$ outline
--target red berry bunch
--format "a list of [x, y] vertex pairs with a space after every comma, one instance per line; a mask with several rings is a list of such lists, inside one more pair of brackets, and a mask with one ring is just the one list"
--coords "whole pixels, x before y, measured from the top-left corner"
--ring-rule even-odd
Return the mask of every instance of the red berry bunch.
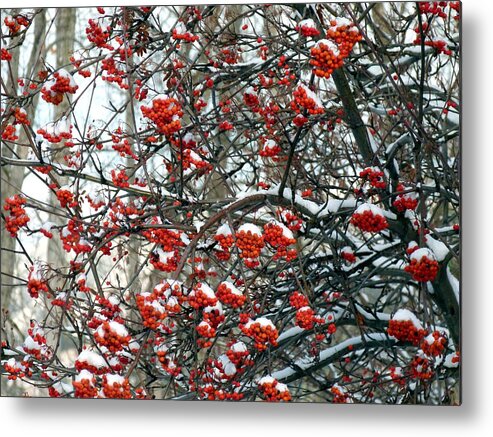
[[124, 325], [115, 321], [104, 321], [98, 328], [94, 334], [94, 338], [98, 345], [106, 347], [113, 354], [121, 350], [128, 345], [131, 337]]
[[66, 228], [63, 228], [60, 233], [60, 238], [63, 244], [63, 247], [66, 252], [70, 252], [72, 250], [77, 254], [82, 253], [86, 253], [91, 251], [91, 246], [81, 235], [84, 229], [82, 223], [75, 218], [69, 220]]
[[75, 207], [78, 203], [75, 199], [74, 195], [71, 191], [67, 189], [61, 188], [56, 193], [56, 195], [59, 201], [62, 208], [66, 208], [67, 206], [71, 207]]
[[369, 182], [371, 186], [377, 188], [382, 189], [386, 189], [386, 184], [383, 178], [385, 174], [380, 170], [374, 167], [367, 167], [359, 173], [359, 177]]
[[130, 385], [128, 379], [116, 374], [107, 374], [103, 376], [102, 385], [102, 389], [103, 393], [106, 398], [131, 399], [132, 395], [130, 389]]
[[253, 87], [248, 87], [245, 91], [243, 95], [243, 100], [247, 106], [253, 110], [254, 112], [258, 112], [260, 104], [259, 98], [257, 93], [254, 89]]
[[165, 308], [161, 304], [155, 297], [154, 293], [141, 293], [136, 296], [136, 304], [139, 311], [143, 320], [143, 325], [153, 330], [159, 329], [163, 320], [167, 317], [167, 313]]
[[12, 55], [7, 49], [3, 48], [1, 48], [0, 55], [0, 60], [3, 61], [11, 61], [12, 59]]
[[370, 232], [380, 232], [388, 227], [388, 223], [382, 212], [382, 210], [376, 206], [371, 204], [364, 204], [356, 209], [351, 218], [351, 224], [357, 227], [363, 231]]
[[160, 247], [152, 252], [149, 257], [149, 261], [155, 269], [165, 272], [174, 272], [178, 268], [178, 264], [180, 261], [180, 255], [178, 250], [174, 249], [166, 252]]
[[85, 30], [87, 37], [87, 39], [98, 47], [107, 49], [112, 50], [113, 48], [108, 42], [111, 35], [111, 28], [109, 25], [104, 31], [101, 27], [96, 20], [90, 19], [88, 21], [88, 25]]
[[206, 321], [202, 320], [196, 328], [196, 330], [200, 336], [207, 338], [214, 338], [216, 334], [216, 330]]
[[327, 37], [336, 43], [339, 49], [340, 55], [343, 59], [347, 58], [353, 49], [354, 45], [362, 39], [362, 37], [357, 28], [353, 23], [346, 19], [342, 18], [338, 18], [330, 22], [331, 26], [327, 32]]
[[219, 243], [221, 250], [216, 250], [216, 255], [218, 259], [226, 261], [230, 259], [230, 250], [234, 243], [234, 239], [230, 228], [228, 224], [222, 224], [218, 229], [214, 237], [215, 241]]
[[26, 112], [23, 108], [17, 107], [14, 110], [15, 123], [13, 124], [21, 124], [30, 125], [30, 122], [27, 116]]
[[182, 107], [176, 99], [169, 97], [157, 97], [153, 99], [151, 107], [141, 106], [141, 109], [144, 116], [152, 121], [156, 126], [158, 132], [167, 136], [170, 136], [177, 132], [182, 128], [180, 119], [183, 115]]
[[[393, 205], [397, 211], [402, 213], [407, 210], [415, 210], [418, 204], [418, 200], [415, 192], [409, 193], [404, 193], [397, 195], [396, 199], [394, 200]], [[397, 192], [403, 192], [405, 189], [404, 185], [400, 184], [397, 187]]]
[[314, 68], [313, 72], [316, 76], [328, 79], [332, 74], [335, 69], [342, 67], [343, 63], [343, 59], [340, 55], [339, 49], [334, 42], [327, 40], [320, 40], [315, 47], [311, 48], [310, 54], [311, 56], [310, 63]]
[[265, 400], [269, 402], [278, 402], [282, 401], [287, 402], [291, 401], [291, 396], [287, 386], [284, 384], [278, 382], [275, 378], [268, 376], [261, 378], [258, 382], [258, 386], [259, 390], [262, 394]]
[[388, 335], [393, 337], [400, 341], [405, 341], [410, 342], [415, 346], [419, 345], [423, 338], [427, 335], [427, 331], [423, 328], [413, 313], [407, 310], [402, 309], [397, 311], [393, 318], [389, 321], [389, 325], [387, 331]]
[[232, 283], [228, 282], [222, 282], [218, 287], [216, 295], [220, 302], [233, 308], [240, 308], [245, 304], [246, 300], [246, 296], [237, 289]]
[[117, 172], [114, 168], [111, 172], [111, 175], [113, 183], [116, 187], [125, 188], [129, 187], [130, 186], [129, 182], [129, 178], [126, 174], [125, 170], [123, 169]]
[[239, 324], [240, 328], [244, 334], [253, 339], [255, 343], [254, 345], [257, 350], [262, 351], [267, 349], [269, 343], [273, 346], [277, 346], [277, 339], [279, 335], [277, 329], [270, 320], [264, 317], [260, 317], [255, 320], [250, 320], [245, 324]]
[[245, 260], [255, 259], [259, 257], [262, 250], [265, 244], [264, 239], [260, 230], [258, 227], [252, 224], [243, 224], [236, 233], [236, 244], [240, 251], [240, 257]]
[[430, 380], [433, 376], [433, 372], [432, 363], [429, 358], [424, 356], [420, 350], [418, 353], [413, 359], [409, 365], [410, 369], [410, 374], [412, 378], [417, 379], [424, 381]]
[[447, 339], [445, 335], [441, 332], [436, 330], [424, 338], [420, 346], [420, 348], [427, 356], [431, 356], [436, 357], [442, 355], [445, 349], [447, 343]]
[[13, 238], [17, 237], [17, 234], [21, 227], [25, 226], [30, 220], [25, 211], [24, 206], [27, 202], [25, 198], [24, 198], [19, 195], [15, 195], [11, 197], [6, 199], [4, 205], [4, 210], [9, 212], [9, 216], [5, 217], [5, 228], [10, 234]]
[[107, 363], [103, 357], [97, 353], [93, 351], [88, 349], [83, 349], [75, 361], [75, 367], [78, 372], [80, 372], [85, 369], [93, 374], [100, 375], [106, 373], [108, 369]]
[[60, 104], [64, 97], [65, 93], [71, 94], [75, 94], [78, 88], [74, 80], [70, 74], [64, 70], [55, 71], [52, 79], [44, 84], [41, 91], [42, 98], [49, 103], [56, 105]]
[[3, 130], [2, 135], [2, 139], [6, 141], [15, 141], [19, 138], [16, 134], [16, 129], [15, 125], [7, 124]]
[[210, 306], [214, 307], [217, 303], [217, 298], [214, 292], [207, 284], [203, 283], [197, 283], [189, 294], [188, 297], [188, 302], [194, 309], [198, 309], [203, 308]]
[[264, 142], [264, 143], [262, 147], [259, 151], [259, 155], [262, 157], [267, 158], [277, 158], [279, 154], [280, 154], [282, 150], [281, 147], [273, 140], [269, 139]]
[[274, 255], [274, 259], [278, 259], [285, 258], [289, 261], [296, 258], [297, 254], [295, 249], [288, 250], [287, 248], [292, 245], [297, 244], [291, 231], [282, 223], [274, 222], [264, 225], [264, 241], [268, 243], [272, 248], [276, 249], [276, 254]]
[[348, 403], [349, 399], [349, 395], [348, 394], [342, 387], [337, 384], [335, 384], [331, 387], [330, 391], [333, 397], [333, 403], [339, 404], [344, 403]]
[[341, 249], [341, 257], [346, 261], [351, 264], [356, 262], [356, 257], [352, 249], [348, 246], [345, 247]]
[[300, 309], [309, 305], [309, 302], [305, 295], [304, 295], [298, 291], [294, 291], [290, 296], [289, 298], [289, 302], [292, 307], [296, 309]]
[[296, 325], [301, 328], [307, 330], [313, 329], [314, 325], [317, 323], [322, 323], [324, 322], [323, 318], [315, 316], [315, 311], [307, 305], [298, 309], [296, 313]]
[[226, 353], [228, 358], [236, 367], [237, 373], [242, 373], [247, 370], [247, 366], [251, 366], [255, 363], [250, 358], [250, 353], [244, 343], [239, 341], [230, 345]]
[[199, 36], [195, 35], [191, 34], [193, 33], [188, 32], [183, 22], [178, 22], [177, 26], [172, 30], [172, 35], [173, 39], [180, 41], [184, 41], [187, 42], [192, 43], [199, 40]]
[[79, 398], [96, 398], [98, 394], [98, 390], [96, 386], [95, 387], [96, 381], [94, 375], [90, 372], [86, 370], [82, 370], [76, 377], [72, 383], [74, 390], [74, 397]]
[[306, 37], [313, 37], [317, 36], [321, 33], [320, 32], [316, 27], [315, 22], [311, 19], [306, 19], [301, 21], [295, 26], [295, 30], [299, 32], [302, 35]]
[[2, 365], [4, 370], [8, 375], [8, 380], [17, 380], [17, 378], [23, 378], [26, 376], [30, 376], [31, 372], [27, 366], [27, 362], [23, 361], [19, 363], [13, 357], [5, 361], [2, 361]]
[[413, 279], [419, 282], [433, 281], [437, 276], [439, 269], [439, 265], [432, 252], [428, 249], [423, 248], [413, 251], [410, 257], [410, 263], [403, 269], [407, 272], [410, 273]]
[[35, 265], [30, 268], [28, 279], [27, 288], [29, 293], [32, 298], [38, 298], [40, 292], [48, 293], [49, 289], [46, 281], [38, 265]]
[[447, 15], [444, 9], [449, 3], [448, 1], [442, 1], [438, 2], [435, 1], [431, 2], [418, 2], [419, 10], [420, 14], [426, 14], [435, 15], [442, 18], [446, 19]]
[[319, 100], [315, 94], [308, 88], [303, 85], [299, 85], [293, 93], [293, 98], [294, 98], [291, 102], [291, 109], [298, 114], [305, 113], [312, 115], [322, 114], [325, 112]]

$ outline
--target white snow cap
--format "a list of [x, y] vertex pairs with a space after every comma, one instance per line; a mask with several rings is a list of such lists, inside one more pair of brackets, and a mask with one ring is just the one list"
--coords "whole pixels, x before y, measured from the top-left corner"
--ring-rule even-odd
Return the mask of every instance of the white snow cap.
[[220, 284], [220, 285], [224, 285], [230, 290], [231, 294], [238, 295], [236, 296], [241, 296], [243, 295], [241, 291], [236, 288], [231, 282], [225, 281]]
[[298, 24], [299, 28], [306, 27], [312, 28], [316, 28], [315, 22], [311, 19], [302, 19]]
[[116, 374], [107, 374], [105, 375], [108, 383], [108, 385], [112, 385], [115, 383], [122, 385], [125, 381], [125, 379], [123, 376]]
[[274, 377], [268, 375], [263, 377], [258, 380], [258, 385], [268, 384], [272, 384], [277, 381], [274, 379], [276, 378], [272, 378]]
[[234, 352], [243, 353], [243, 352], [247, 352], [248, 350], [246, 346], [242, 341], [238, 341], [232, 345], [230, 349]]
[[[197, 285], [197, 291], [202, 291], [208, 298], [212, 299], [216, 298], [214, 291], [206, 284], [202, 282]], [[195, 290], [196, 289], [192, 290], [191, 295], [195, 295]]]
[[355, 211], [356, 214], [361, 214], [367, 211], [371, 212], [375, 215], [380, 215], [384, 216], [385, 214], [383, 210], [379, 207], [373, 204], [367, 203], [362, 203]]
[[84, 350], [83, 349], [77, 358], [76, 361], [86, 363], [99, 369], [102, 368], [106, 367], [106, 365], [105, 361], [102, 356], [95, 352], [87, 349]]
[[322, 44], [323, 44], [329, 48], [334, 54], [334, 55], [338, 56], [340, 53], [339, 49], [337, 45], [337, 44], [330, 40], [326, 39], [322, 39], [317, 42], [316, 47], [318, 47]]
[[435, 256], [437, 261], [443, 261], [449, 253], [449, 249], [447, 247], [444, 243], [440, 241], [435, 239], [429, 235], [427, 235], [426, 238], [426, 242], [427, 246], [431, 249]]
[[[122, 324], [112, 320], [113, 321], [109, 321], [109, 330], [121, 337], [125, 337], [128, 336], [128, 332], [126, 328]], [[97, 332], [100, 337], [104, 337], [105, 332], [104, 331], [103, 325], [100, 325], [97, 330]]]
[[411, 321], [417, 330], [418, 329], [423, 329], [423, 327], [420, 322], [415, 315], [410, 311], [406, 309], [399, 309], [394, 315], [391, 320], [400, 321]]
[[230, 360], [227, 355], [223, 354], [218, 357], [218, 361], [222, 364], [223, 370], [225, 375], [230, 376], [235, 375], [237, 370], [235, 365]]
[[419, 261], [424, 257], [426, 257], [431, 260], [436, 260], [436, 258], [432, 251], [426, 248], [422, 248], [415, 250], [410, 256], [411, 260], [414, 260]]
[[94, 376], [92, 373], [85, 369], [84, 369], [75, 377], [75, 381], [78, 382], [85, 380], [93, 381], [94, 380]]
[[239, 227], [238, 232], [244, 231], [246, 233], [251, 232], [253, 235], [262, 236], [262, 233], [259, 227], [253, 224], [249, 223], [245, 223]]
[[217, 229], [216, 234], [217, 235], [222, 235], [227, 236], [232, 235], [232, 231], [230, 227], [227, 223], [224, 223]]
[[260, 317], [252, 321], [251, 318], [244, 327], [249, 328], [252, 324], [257, 323], [261, 325], [262, 326], [269, 326], [273, 329], [276, 329], [274, 324], [268, 319], [264, 317]]

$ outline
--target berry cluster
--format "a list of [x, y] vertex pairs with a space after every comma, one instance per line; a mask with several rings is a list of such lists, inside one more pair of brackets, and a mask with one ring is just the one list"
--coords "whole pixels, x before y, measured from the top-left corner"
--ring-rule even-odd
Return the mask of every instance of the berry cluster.
[[267, 158], [277, 158], [279, 154], [280, 154], [282, 150], [281, 147], [273, 140], [269, 139], [264, 142], [264, 143], [262, 147], [259, 151], [259, 155], [262, 157]]
[[265, 246], [264, 239], [260, 230], [257, 226], [250, 224], [243, 224], [236, 233], [236, 244], [240, 252], [240, 257], [244, 260], [246, 265], [255, 265], [255, 259], [259, 257], [264, 246]]
[[[398, 212], [404, 212], [407, 210], [416, 210], [418, 203], [417, 195], [413, 192], [408, 193], [404, 193], [397, 195], [396, 199], [394, 200], [393, 205]], [[397, 192], [403, 192], [405, 189], [404, 185], [400, 184], [397, 187]]]
[[29, 293], [32, 298], [38, 298], [40, 292], [48, 293], [48, 286], [45, 278], [39, 267], [35, 264], [34, 266], [30, 267], [30, 270], [28, 276], [27, 289]]
[[74, 194], [69, 190], [64, 188], [60, 188], [56, 193], [56, 195], [59, 201], [62, 208], [71, 207], [76, 207], [78, 203], [74, 196]]
[[74, 397], [79, 398], [96, 398], [98, 394], [98, 390], [96, 386], [96, 381], [94, 375], [90, 372], [86, 370], [82, 370], [76, 377], [72, 383], [74, 390]]
[[3, 61], [11, 61], [12, 59], [12, 54], [6, 49], [2, 47], [0, 53], [0, 60]]
[[71, 94], [75, 94], [78, 88], [73, 78], [69, 73], [64, 70], [60, 70], [53, 73], [53, 78], [44, 84], [41, 91], [42, 97], [46, 102], [56, 105], [60, 104], [64, 97], [65, 93]]
[[113, 354], [121, 350], [128, 345], [131, 337], [124, 325], [115, 321], [104, 321], [98, 328], [94, 334], [94, 338], [98, 345], [106, 347]]
[[30, 122], [28, 118], [27, 113], [23, 108], [17, 107], [14, 110], [14, 114], [15, 120], [14, 124], [21, 124], [30, 125]]
[[196, 309], [204, 308], [209, 306], [213, 306], [217, 304], [217, 298], [214, 292], [207, 284], [203, 283], [197, 283], [189, 294], [188, 297], [188, 301], [189, 305]]
[[432, 252], [427, 249], [419, 249], [412, 252], [410, 262], [404, 269], [406, 272], [410, 273], [413, 279], [419, 282], [433, 281], [437, 276], [439, 269], [439, 265]]
[[246, 296], [237, 289], [232, 283], [228, 282], [222, 282], [217, 289], [216, 295], [220, 302], [233, 308], [239, 308], [244, 305], [246, 300]]
[[380, 232], [388, 227], [388, 223], [386, 219], [383, 214], [382, 210], [374, 205], [370, 204], [363, 204], [355, 211], [351, 217], [351, 224], [357, 227], [363, 231], [370, 232]]
[[290, 295], [289, 300], [290, 306], [291, 306], [296, 309], [300, 309], [309, 305], [309, 302], [305, 295], [304, 295], [298, 291], [295, 291]]
[[3, 130], [2, 135], [2, 139], [6, 141], [15, 141], [19, 138], [16, 133], [16, 129], [15, 125], [7, 124]]
[[414, 314], [407, 310], [402, 309], [397, 311], [393, 318], [389, 321], [389, 325], [387, 331], [389, 335], [400, 341], [406, 341], [411, 343], [416, 346], [420, 344], [420, 343], [427, 334], [427, 332], [421, 325]]
[[228, 224], [222, 224], [218, 229], [214, 237], [214, 238], [219, 244], [222, 249], [215, 252], [218, 259], [226, 261], [230, 259], [230, 250], [234, 243], [234, 240], [232, 232]]
[[297, 31], [302, 35], [306, 37], [314, 37], [319, 36], [320, 32], [316, 27], [316, 26], [315, 22], [311, 19], [306, 19], [301, 21], [295, 26], [295, 30]]
[[113, 48], [108, 42], [111, 35], [111, 28], [109, 25], [104, 31], [101, 27], [95, 20], [89, 18], [88, 22], [88, 26], [85, 30], [87, 37], [87, 39], [98, 47], [107, 49], [112, 50]]
[[291, 401], [291, 396], [287, 386], [283, 383], [279, 383], [275, 378], [268, 376], [261, 378], [258, 382], [258, 386], [259, 390], [262, 394], [265, 400], [269, 402], [278, 402], [282, 401], [287, 402]]
[[309, 89], [303, 85], [299, 85], [293, 93], [293, 98], [294, 98], [291, 102], [291, 109], [298, 114], [305, 113], [312, 115], [322, 114], [325, 112], [320, 102], [315, 94]]
[[169, 97], [156, 97], [152, 102], [152, 107], [141, 106], [141, 109], [144, 116], [152, 121], [156, 126], [158, 132], [167, 136], [171, 136], [182, 128], [180, 118], [184, 115], [180, 104], [176, 99]]
[[369, 182], [372, 187], [382, 189], [386, 189], [386, 184], [384, 178], [383, 180], [384, 174], [382, 171], [377, 168], [373, 167], [367, 167], [359, 173], [360, 178], [364, 179], [364, 180]]
[[345, 247], [341, 249], [341, 257], [346, 261], [351, 264], [356, 262], [356, 257], [352, 249], [348, 246]]
[[244, 334], [253, 339], [255, 343], [254, 345], [257, 350], [262, 351], [267, 349], [269, 343], [273, 346], [277, 346], [277, 339], [279, 335], [277, 329], [270, 320], [264, 317], [260, 317], [255, 320], [250, 320], [245, 324], [239, 324], [240, 328]]
[[332, 74], [335, 69], [342, 67], [343, 63], [343, 59], [340, 55], [339, 49], [334, 42], [327, 40], [322, 40], [317, 43], [315, 47], [311, 48], [310, 54], [311, 56], [310, 63], [314, 68], [313, 72], [316, 76], [328, 79]]
[[296, 325], [301, 328], [307, 330], [311, 330], [316, 323], [322, 324], [324, 322], [323, 318], [316, 316], [314, 310], [308, 306], [305, 306], [298, 309], [296, 313]]
[[288, 250], [289, 246], [296, 244], [296, 241], [291, 231], [286, 226], [281, 223], [276, 222], [272, 222], [264, 225], [264, 241], [268, 243], [272, 248], [276, 249], [276, 253], [274, 256], [274, 260], [284, 258], [288, 261], [294, 260], [297, 256], [296, 248]]
[[9, 211], [9, 216], [5, 217], [5, 228], [10, 234], [13, 238], [17, 237], [18, 232], [20, 228], [26, 225], [30, 220], [25, 211], [24, 206], [27, 202], [26, 199], [18, 195], [13, 196], [5, 200], [4, 209], [5, 211]]
[[420, 348], [426, 356], [431, 356], [436, 357], [442, 355], [445, 349], [447, 343], [447, 339], [445, 335], [441, 332], [436, 330], [430, 334], [426, 337], [425, 337], [420, 346]]
[[353, 49], [354, 45], [362, 39], [362, 37], [357, 28], [353, 23], [346, 19], [342, 18], [338, 18], [330, 22], [331, 26], [327, 32], [327, 37], [336, 43], [337, 45], [342, 59], [347, 58]]
[[102, 387], [103, 394], [106, 398], [131, 399], [132, 395], [130, 389], [130, 385], [128, 379], [116, 374], [108, 374], [103, 376]]

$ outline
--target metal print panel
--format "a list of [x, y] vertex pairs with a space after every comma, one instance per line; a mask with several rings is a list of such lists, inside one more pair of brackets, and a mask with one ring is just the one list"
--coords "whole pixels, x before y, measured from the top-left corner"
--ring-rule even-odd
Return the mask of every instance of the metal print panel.
[[361, 3], [279, 4], [7, 9], [1, 10], [1, 238], [2, 305], [1, 396], [391, 404], [460, 405], [460, 2], [365, 2]]

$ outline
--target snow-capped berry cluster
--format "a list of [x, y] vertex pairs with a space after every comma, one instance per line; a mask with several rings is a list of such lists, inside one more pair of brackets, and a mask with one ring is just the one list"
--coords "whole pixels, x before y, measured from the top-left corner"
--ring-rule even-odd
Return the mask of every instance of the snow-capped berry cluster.
[[96, 20], [90, 19], [88, 21], [88, 25], [85, 30], [87, 39], [98, 47], [107, 49], [112, 50], [113, 48], [108, 42], [111, 35], [111, 27], [107, 26], [105, 30], [103, 30]]
[[337, 404], [344, 403], [348, 403], [350, 400], [349, 395], [345, 389], [339, 385], [335, 384], [331, 387], [330, 391], [333, 397], [332, 402]]
[[14, 116], [15, 120], [14, 124], [19, 124], [30, 125], [30, 121], [29, 121], [27, 113], [23, 108], [17, 107], [14, 110]]
[[309, 305], [309, 302], [305, 295], [299, 292], [300, 291], [295, 291], [289, 296], [289, 300], [290, 306], [291, 306], [296, 309], [301, 309], [299, 308], [305, 307]]
[[278, 402], [282, 401], [287, 402], [291, 401], [291, 395], [288, 388], [285, 384], [279, 382], [274, 378], [270, 376], [265, 376], [260, 379], [257, 384], [260, 392], [261, 392], [265, 400], [269, 402]]
[[265, 245], [263, 236], [261, 230], [255, 225], [247, 223], [240, 226], [235, 235], [236, 239], [236, 244], [240, 252], [240, 256], [248, 267], [253, 267], [259, 264], [256, 260], [260, 255], [262, 250]]
[[359, 173], [359, 177], [369, 182], [372, 187], [382, 189], [386, 189], [386, 183], [384, 179], [384, 175], [383, 171], [379, 170], [378, 168], [372, 167], [367, 167]]
[[311, 307], [307, 306], [303, 306], [297, 310], [295, 318], [296, 320], [296, 325], [302, 329], [309, 330], [313, 329], [315, 324], [320, 324], [324, 323], [324, 319], [320, 317], [316, 316], [315, 311]]
[[388, 223], [381, 209], [375, 205], [366, 203], [361, 205], [360, 205], [352, 215], [351, 218], [351, 224], [357, 227], [363, 231], [370, 232], [379, 232], [386, 229], [388, 227]]
[[[393, 203], [394, 208], [399, 212], [404, 212], [407, 210], [416, 210], [418, 203], [417, 193], [413, 192], [406, 193], [398, 194], [395, 199]], [[397, 192], [403, 192], [405, 189], [404, 185], [400, 184], [397, 187]]]
[[335, 69], [342, 67], [343, 63], [343, 59], [340, 55], [339, 47], [332, 41], [324, 39], [317, 42], [315, 46], [311, 48], [310, 55], [311, 55], [310, 64], [314, 67], [313, 71], [316, 76], [328, 79], [332, 74]]
[[121, 350], [128, 345], [131, 338], [125, 326], [118, 322], [112, 320], [110, 321], [104, 321], [98, 328], [94, 334], [94, 338], [98, 345], [106, 347], [113, 354]]
[[357, 42], [361, 41], [362, 37], [357, 27], [350, 21], [344, 18], [338, 18], [330, 21], [331, 26], [327, 31], [327, 37], [337, 44], [340, 54], [343, 59], [348, 57]]
[[56, 191], [56, 195], [59, 201], [62, 208], [71, 207], [76, 207], [78, 204], [77, 199], [76, 201], [74, 194], [67, 188], [63, 187]]
[[213, 307], [217, 302], [217, 298], [213, 290], [206, 284], [202, 282], [200, 282], [195, 285], [191, 291], [188, 296], [188, 302], [190, 306], [196, 309], [204, 308], [209, 306]]
[[426, 248], [422, 248], [413, 251], [410, 256], [410, 263], [403, 269], [407, 272], [410, 273], [413, 279], [419, 282], [433, 281], [437, 276], [439, 269], [439, 265], [433, 252]]
[[221, 260], [229, 260], [231, 255], [230, 254], [231, 247], [233, 246], [234, 242], [233, 232], [228, 224], [224, 223], [218, 228], [214, 237], [215, 241], [219, 243], [221, 250], [216, 250], [216, 256]]
[[353, 251], [351, 247], [347, 246], [346, 246], [341, 249], [341, 257], [346, 261], [351, 264], [356, 262], [356, 256]]
[[6, 199], [4, 205], [4, 210], [9, 212], [9, 216], [5, 217], [5, 229], [10, 233], [11, 237], [15, 238], [21, 228], [27, 224], [30, 220], [25, 211], [24, 206], [27, 202], [25, 198], [19, 195], [15, 195], [11, 197]]
[[150, 107], [141, 106], [141, 110], [144, 116], [152, 121], [156, 126], [158, 132], [167, 136], [173, 135], [181, 129], [181, 117], [183, 117], [183, 113], [181, 105], [175, 98], [164, 96], [158, 96], [153, 99]]
[[420, 348], [426, 356], [434, 357], [441, 356], [446, 348], [447, 343], [447, 339], [444, 333], [438, 330], [435, 330], [423, 339], [421, 343]]
[[394, 315], [390, 321], [387, 331], [388, 334], [400, 341], [406, 341], [411, 343], [416, 346], [420, 344], [420, 343], [427, 334], [427, 332], [413, 313], [406, 309], [399, 309]]
[[304, 19], [297, 24], [295, 28], [300, 34], [306, 37], [314, 37], [319, 36], [320, 32], [317, 28], [315, 22], [311, 19]]
[[37, 134], [41, 135], [44, 139], [53, 144], [57, 144], [63, 141], [64, 139], [68, 140], [72, 138], [72, 126], [68, 117], [62, 117], [58, 121], [53, 123], [49, 123], [43, 127], [37, 130]]
[[280, 146], [279, 146], [277, 142], [271, 139], [267, 139], [259, 151], [259, 155], [262, 157], [267, 158], [272, 158], [276, 159], [281, 152], [282, 150]]
[[301, 84], [297, 87], [293, 93], [293, 99], [291, 102], [291, 109], [298, 114], [305, 113], [312, 115], [322, 114], [325, 112], [323, 107], [320, 101], [313, 91]]
[[49, 103], [56, 105], [60, 104], [63, 99], [65, 94], [73, 94], [77, 91], [78, 87], [73, 78], [67, 71], [62, 69], [53, 73], [53, 78], [52, 78], [44, 84], [41, 90], [42, 98]]
[[27, 289], [29, 293], [32, 298], [38, 298], [40, 292], [47, 293], [49, 291], [46, 279], [40, 265], [36, 263], [30, 267], [28, 276]]
[[77, 398], [96, 398], [98, 394], [98, 390], [96, 384], [96, 379], [94, 375], [89, 371], [84, 369], [76, 375], [75, 379], [72, 383], [74, 390], [74, 396]]
[[192, 43], [199, 40], [199, 36], [195, 35], [194, 35], [186, 29], [185, 24], [182, 22], [180, 20], [172, 31], [172, 38], [178, 41], [182, 41]]
[[253, 339], [255, 348], [260, 351], [266, 350], [269, 344], [273, 346], [277, 346], [277, 339], [279, 335], [277, 330], [273, 323], [268, 319], [264, 317], [260, 317], [254, 320], [250, 320], [245, 324], [240, 324], [240, 328], [244, 334]]
[[217, 287], [216, 295], [222, 304], [230, 306], [233, 308], [240, 308], [245, 304], [246, 300], [246, 296], [231, 283], [229, 282], [223, 282]]
[[93, 374], [101, 375], [108, 371], [108, 366], [106, 360], [98, 353], [90, 349], [83, 349], [78, 356], [75, 362], [75, 367], [78, 372], [80, 372], [85, 369]]
[[284, 258], [288, 261], [295, 259], [297, 255], [296, 249], [287, 249], [296, 243], [293, 234], [284, 224], [274, 221], [264, 225], [264, 241], [277, 251], [274, 257], [275, 260]]
[[132, 399], [132, 394], [130, 390], [130, 385], [128, 379], [121, 376], [117, 374], [105, 374], [102, 379], [102, 390], [104, 397], [108, 398], [127, 399]]

